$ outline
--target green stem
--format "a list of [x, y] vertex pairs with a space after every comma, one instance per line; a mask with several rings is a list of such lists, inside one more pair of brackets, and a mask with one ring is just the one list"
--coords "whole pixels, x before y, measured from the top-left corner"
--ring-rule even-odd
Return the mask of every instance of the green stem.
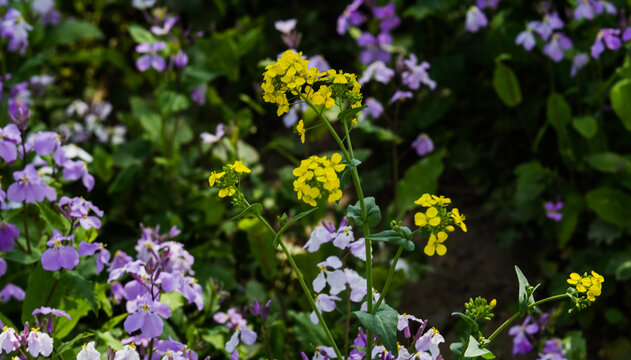
[[394, 274], [397, 263], [403, 251], [403, 247], [399, 246], [392, 263], [388, 274], [386, 280], [384, 287], [378, 300], [374, 307], [372, 312], [373, 314], [377, 312], [387, 293], [389, 289], [392, 278]]
[[[301, 272], [295, 262], [292, 255], [288, 250], [281, 237], [279, 241], [282, 250], [286, 256], [310, 304], [312, 309], [318, 318], [321, 325], [325, 332], [328, 339], [335, 351], [338, 359], [344, 359], [327, 325], [323, 318], [321, 313], [317, 307], [314, 299], [309, 288], [305, 282]], [[254, 215], [261, 221], [274, 236], [277, 234], [273, 227], [259, 214]], [[246, 200], [247, 207], [250, 204]]]
[[23, 203], [23, 217], [24, 233], [27, 246], [28, 255], [32, 253], [29, 235], [28, 231], [27, 214], [27, 204], [25, 200]]
[[[490, 344], [499, 334], [502, 331], [507, 327], [515, 320], [519, 317], [519, 312], [517, 312], [503, 323], [502, 325], [491, 334], [487, 340], [486, 345]], [[564, 293], [564, 294], [557, 295], [546, 298], [535, 302], [527, 307], [531, 308], [550, 301], [563, 299], [567, 299], [568, 295]]]
[[[360, 206], [361, 214], [363, 225], [363, 233], [365, 241], [366, 265], [367, 303], [367, 312], [372, 313], [373, 309], [372, 282], [372, 253], [370, 235], [370, 229], [367, 220], [367, 214], [363, 192], [359, 178], [357, 167], [352, 168], [351, 175], [354, 185]], [[329, 122], [319, 109], [314, 106], [307, 98], [302, 98], [319, 116], [327, 127], [344, 154], [346, 161], [350, 164], [354, 157], [348, 126], [344, 120], [343, 122], [345, 133], [348, 145], [348, 152], [340, 138]], [[372, 354], [372, 331], [367, 328], [367, 339], [366, 354]]]

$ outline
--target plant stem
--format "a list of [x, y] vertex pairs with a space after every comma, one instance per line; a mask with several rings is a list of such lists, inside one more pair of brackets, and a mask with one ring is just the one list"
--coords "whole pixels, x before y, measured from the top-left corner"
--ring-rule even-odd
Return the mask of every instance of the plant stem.
[[[359, 178], [357, 168], [353, 167], [351, 171], [351, 175], [354, 185], [360, 206], [361, 214], [363, 225], [363, 233], [365, 241], [366, 265], [367, 303], [367, 312], [372, 313], [373, 309], [372, 276], [372, 257], [371, 240], [369, 239], [370, 229], [367, 220], [367, 214], [363, 192]], [[342, 141], [322, 112], [318, 109], [307, 99], [303, 98], [304, 101], [317, 113], [332, 135], [344, 154], [346, 161], [350, 164], [354, 157], [348, 126], [346, 121], [342, 121], [344, 128], [348, 146], [348, 151], [344, 146]], [[367, 328], [367, 339], [366, 354], [372, 354], [372, 331]]]
[[150, 342], [149, 343], [149, 355], [148, 359], [152, 359], [153, 349], [154, 338], [151, 338]]
[[374, 307], [372, 312], [373, 314], [377, 312], [389, 289], [392, 278], [394, 274], [397, 263], [403, 251], [403, 247], [399, 246], [392, 263], [388, 273], [384, 287], [378, 300]]
[[[289, 252], [281, 237], [279, 241], [282, 250], [286, 256], [307, 298], [321, 325], [324, 330], [329, 341], [339, 359], [344, 359], [328, 327], [323, 318], [321, 313], [317, 307], [311, 292], [305, 282], [301, 272], [295, 262], [290, 252]], [[274, 236], [277, 234], [273, 227], [259, 214], [254, 215], [261, 221]], [[248, 207], [250, 204], [246, 202]]]
[[[486, 346], [491, 343], [499, 334], [503, 330], [510, 325], [510, 323], [519, 317], [519, 312], [517, 312], [503, 323], [503, 324], [491, 334], [487, 340]], [[568, 298], [568, 295], [564, 293], [546, 298], [535, 302], [527, 307], [531, 308], [550, 301], [564, 299]]]
[[22, 210], [23, 216], [23, 222], [25, 235], [25, 239], [26, 241], [28, 254], [32, 253], [29, 235], [28, 231], [27, 216], [27, 204], [25, 200], [23, 203], [23, 212]]

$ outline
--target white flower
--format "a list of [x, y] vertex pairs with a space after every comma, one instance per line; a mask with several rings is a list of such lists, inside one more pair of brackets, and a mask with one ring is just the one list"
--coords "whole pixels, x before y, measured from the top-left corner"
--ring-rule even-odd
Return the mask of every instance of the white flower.
[[38, 328], [32, 329], [27, 338], [27, 343], [28, 345], [26, 350], [36, 359], [40, 354], [45, 357], [48, 357], [51, 353], [53, 349], [53, 339], [47, 334], [43, 332], [39, 332]]
[[131, 344], [133, 345], [125, 345], [122, 350], [117, 351], [115, 354], [114, 360], [139, 360], [139, 355], [135, 349], [136, 349], [135, 345]]
[[81, 351], [77, 354], [77, 360], [99, 360], [100, 358], [100, 353], [95, 348], [95, 343], [93, 342], [86, 343], [84, 343], [84, 344]]
[[141, 10], [152, 7], [154, 6], [156, 1], [154, 0], [132, 0], [132, 6], [140, 10]]
[[0, 334], [0, 355], [4, 349], [7, 354], [13, 351], [17, 348], [19, 344], [19, 340], [17, 336], [16, 331], [12, 328], [5, 326]]

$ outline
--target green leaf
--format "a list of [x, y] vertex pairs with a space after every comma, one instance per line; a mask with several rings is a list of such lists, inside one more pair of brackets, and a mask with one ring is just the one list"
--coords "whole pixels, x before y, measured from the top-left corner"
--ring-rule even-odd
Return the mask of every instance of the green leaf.
[[[365, 197], [364, 202], [366, 214], [366, 222], [370, 227], [374, 227], [380, 223], [381, 219], [381, 213], [379, 207], [376, 205], [374, 197]], [[354, 205], [348, 206], [347, 213], [347, 217], [354, 222], [357, 226], [363, 226], [364, 222], [362, 216], [360, 203], [359, 201]]]
[[41, 263], [38, 262], [36, 267], [29, 275], [25, 296], [22, 306], [22, 323], [32, 319], [32, 311], [41, 306], [47, 306], [57, 308], [59, 300], [64, 290], [65, 283], [54, 279], [53, 272], [48, 271], [43, 269]]
[[392, 230], [387, 230], [376, 234], [372, 234], [368, 237], [370, 240], [390, 243], [399, 246], [403, 247], [406, 251], [414, 251], [416, 245], [412, 241], [406, 238], [401, 236], [399, 232]]
[[464, 356], [472, 358], [480, 356], [485, 359], [494, 359], [495, 355], [491, 353], [488, 349], [481, 348], [479, 343], [473, 336], [469, 336], [469, 341], [468, 346], [465, 352]]
[[67, 45], [84, 38], [102, 39], [104, 35], [99, 28], [96, 27], [91, 23], [87, 21], [82, 21], [66, 20], [48, 30], [44, 41], [47, 46], [63, 45]]
[[450, 315], [454, 316], [458, 316], [467, 324], [470, 331], [473, 332], [477, 332], [479, 328], [478, 323], [473, 319], [467, 315], [460, 312], [454, 312]]
[[10, 252], [2, 254], [4, 259], [23, 264], [32, 264], [39, 261], [41, 257], [41, 252], [37, 249], [33, 249], [31, 254], [26, 253], [16, 247], [15, 249]]
[[611, 88], [610, 93], [610, 98], [612, 106], [615, 112], [621, 120], [625, 128], [629, 131], [631, 131], [631, 102], [628, 100], [631, 99], [631, 79], [624, 79], [619, 81]]
[[383, 344], [386, 349], [392, 352], [394, 356], [398, 356], [397, 336], [398, 312], [386, 304], [382, 304], [377, 312], [373, 314], [363, 311], [357, 311], [353, 312], [358, 318], [363, 327], [373, 332]]
[[230, 219], [231, 221], [246, 217], [255, 216], [259, 214], [260, 214], [263, 209], [263, 208], [262, 204], [258, 203], [254, 203], [250, 205], [245, 209]]
[[70, 350], [78, 341], [94, 336], [93, 334], [86, 332], [84, 332], [77, 335], [71, 340], [67, 341], [63, 341], [62, 345], [57, 348], [55, 348], [55, 352], [58, 354], [62, 354], [66, 351]]
[[453, 357], [455, 358], [459, 358], [459, 356], [463, 353], [464, 347], [464, 345], [460, 342], [455, 342], [451, 344], [450, 345], [450, 349], [455, 356]]
[[293, 217], [293, 218], [284, 224], [281, 228], [276, 234], [273, 241], [273, 247], [276, 248], [281, 237], [288, 228], [296, 222], [315, 211], [319, 208], [316, 207], [300, 213], [299, 213]]
[[586, 162], [595, 169], [602, 172], [613, 173], [624, 171], [626, 172], [631, 171], [631, 161], [624, 157], [618, 154], [609, 152], [605, 152], [603, 153], [598, 153], [589, 155], [585, 157]]
[[616, 269], [615, 274], [617, 280], [623, 282], [629, 280], [631, 277], [631, 260], [628, 260], [619, 265]]
[[38, 203], [37, 206], [40, 211], [40, 218], [50, 225], [51, 229], [55, 229], [62, 233], [66, 233], [68, 228], [70, 227], [70, 224], [66, 218], [62, 216], [60, 212], [51, 210], [47, 204], [43, 203]]
[[98, 314], [98, 300], [95, 292], [92, 286], [92, 282], [89, 281], [84, 278], [78, 273], [74, 271], [66, 271], [61, 278], [61, 280], [66, 286], [70, 291], [70, 293], [80, 297], [86, 301], [95, 315]]
[[357, 159], [352, 159], [350, 163], [351, 164], [345, 164], [347, 165], [340, 176], [340, 189], [345, 189], [345, 188], [349, 182], [351, 177], [351, 172], [352, 172], [354, 168], [361, 164], [361, 161]]
[[256, 262], [260, 269], [263, 276], [267, 279], [272, 279], [276, 276], [277, 270], [276, 250], [273, 246], [273, 237], [270, 231], [258, 219], [252, 218], [244, 218], [239, 221], [237, 225], [239, 229], [247, 233], [247, 237], [251, 252], [254, 256]]
[[498, 97], [509, 107], [513, 107], [522, 102], [522, 96], [518, 80], [514, 72], [507, 66], [499, 62], [498, 62], [494, 71], [493, 84]]
[[202, 68], [194, 66], [186, 66], [182, 72], [182, 81], [183, 85], [186, 89], [190, 89], [206, 84], [210, 82], [216, 78], [221, 75], [221, 73], [215, 72], [211, 72], [207, 71]]
[[157, 41], [153, 34], [149, 31], [137, 25], [130, 25], [129, 28], [129, 32], [134, 41], [138, 43], [153, 43]]
[[180, 111], [187, 110], [190, 106], [190, 102], [187, 96], [183, 94], [176, 92], [168, 90], [157, 91], [157, 100], [160, 107], [163, 115], [170, 115]]
[[572, 124], [575, 130], [581, 134], [584, 138], [590, 139], [594, 137], [598, 131], [598, 125], [596, 119], [592, 116], [586, 115], [588, 116], [583, 116], [572, 119]]
[[425, 157], [407, 169], [403, 177], [397, 186], [397, 191], [396, 202], [398, 210], [398, 214], [394, 214], [393, 218], [401, 218], [404, 213], [415, 206], [413, 202], [424, 193], [435, 193], [438, 185], [438, 179], [443, 171], [444, 167], [442, 160], [446, 152], [443, 150]]
[[548, 97], [547, 104], [547, 120], [558, 132], [571, 122], [571, 109], [561, 94], [553, 93]]
[[304, 312], [297, 312], [289, 309], [288, 313], [292, 324], [294, 324], [293, 328], [293, 332], [300, 343], [302, 343], [305, 347], [315, 343], [320, 344], [325, 344], [329, 345], [328, 339], [321, 325], [313, 324], [310, 320], [309, 314]]
[[519, 312], [521, 317], [525, 316], [528, 312], [528, 306], [534, 303], [534, 298], [527, 289], [531, 287], [527, 279], [519, 268], [519, 267], [515, 266], [515, 269], [519, 283], [519, 298], [518, 296], [519, 304]]
[[71, 321], [64, 317], [59, 317], [55, 319], [53, 337], [61, 339], [68, 335], [75, 328], [79, 321], [88, 314], [90, 310], [90, 306], [88, 302], [81, 298], [69, 296], [65, 296], [61, 299], [60, 308], [67, 312], [71, 318]]
[[356, 128], [360, 129], [366, 132], [366, 133], [376, 135], [377, 139], [381, 141], [388, 141], [398, 143], [402, 141], [400, 137], [396, 134], [390, 130], [381, 127], [376, 125], [369, 121], [363, 121], [357, 124]]
[[102, 332], [106, 332], [111, 330], [115, 327], [121, 322], [129, 315], [128, 313], [124, 313], [111, 318], [104, 324], [101, 326], [100, 331]]
[[608, 222], [621, 227], [626, 227], [631, 226], [631, 196], [619, 190], [606, 187], [602, 187], [592, 190], [586, 194], [587, 204], [588, 208], [596, 213], [599, 217]]

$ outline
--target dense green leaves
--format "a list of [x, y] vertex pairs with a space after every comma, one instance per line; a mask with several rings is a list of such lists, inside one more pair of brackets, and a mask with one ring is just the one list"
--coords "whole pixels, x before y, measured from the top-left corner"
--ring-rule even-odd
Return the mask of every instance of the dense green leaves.
[[89, 305], [94, 314], [98, 313], [99, 306], [96, 294], [92, 285], [92, 282], [87, 280], [82, 276], [78, 273], [74, 271], [66, 271], [61, 277], [60, 281], [64, 283], [65, 287], [69, 290], [70, 294], [76, 295], [86, 301]]
[[500, 62], [497, 62], [493, 77], [493, 86], [498, 96], [507, 106], [512, 107], [516, 106], [521, 103], [522, 99], [521, 89], [516, 75], [508, 66]]
[[371, 330], [384, 345], [385, 348], [390, 351], [397, 357], [398, 351], [396, 333], [397, 335], [398, 312], [386, 304], [381, 304], [377, 312], [374, 314], [362, 311], [355, 311], [354, 313], [358, 318], [360, 322], [365, 329]]

